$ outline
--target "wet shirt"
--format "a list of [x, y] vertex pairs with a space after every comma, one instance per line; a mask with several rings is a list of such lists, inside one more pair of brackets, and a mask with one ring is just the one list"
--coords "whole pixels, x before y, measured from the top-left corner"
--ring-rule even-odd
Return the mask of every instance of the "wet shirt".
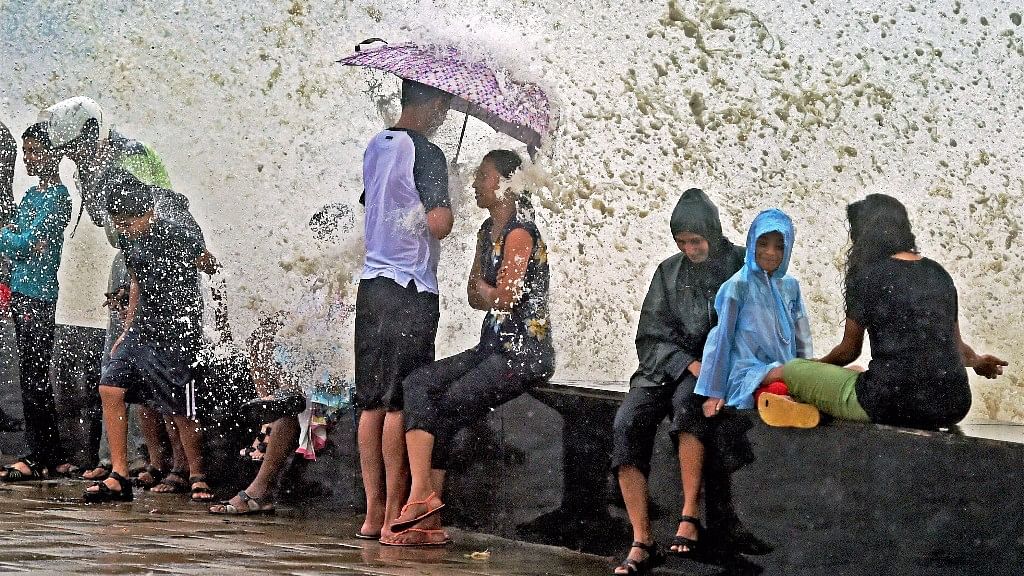
[[[37, 187], [30, 188], [20, 202], [11, 227], [0, 231], [0, 253], [12, 261], [10, 284], [11, 291], [30, 297], [52, 302], [58, 299], [58, 285], [57, 274], [60, 263], [65, 229], [70, 221], [72, 206], [67, 188], [61, 184], [41, 190]], [[45, 246], [41, 252], [35, 249], [40, 245]]]
[[139, 303], [130, 330], [138, 333], [142, 342], [152, 343], [170, 350], [194, 356], [201, 343], [202, 329], [202, 301], [196, 279], [196, 261], [204, 250], [201, 237], [187, 228], [172, 222], [155, 218], [148, 233], [129, 243], [123, 242], [121, 247], [125, 252], [127, 268], [136, 275], [139, 285]]
[[414, 280], [419, 292], [438, 293], [437, 268], [440, 252], [440, 244], [427, 227], [426, 214], [435, 208], [450, 207], [447, 162], [441, 149], [416, 132], [402, 129], [388, 129], [376, 135], [368, 145], [363, 157], [363, 173], [364, 191], [361, 200], [365, 207], [365, 239], [366, 253], [361, 279], [387, 277], [404, 287]]
[[694, 264], [682, 253], [676, 254], [662, 262], [657, 269], [643, 303], [637, 330], [636, 344], [640, 365], [630, 380], [630, 387], [645, 387], [676, 383], [681, 380], [692, 362], [700, 361], [709, 332], [717, 324], [718, 318], [713, 303], [719, 287], [743, 265], [743, 248], [722, 240], [713, 255], [705, 262]]
[[496, 286], [504, 255], [504, 246], [509, 234], [517, 229], [523, 229], [529, 233], [533, 241], [533, 246], [523, 281], [522, 295], [513, 305], [510, 312], [488, 311], [483, 322], [480, 347], [501, 350], [511, 361], [513, 369], [520, 375], [530, 379], [549, 378], [554, 370], [554, 352], [547, 301], [549, 282], [549, 271], [546, 246], [536, 225], [532, 222], [513, 218], [507, 223], [496, 241], [491, 241], [492, 219], [488, 218], [480, 227], [477, 238], [481, 278], [492, 286]]
[[887, 258], [868, 268], [850, 291], [848, 316], [865, 328], [869, 337], [872, 358], [867, 371], [859, 376], [856, 387], [858, 401], [874, 422], [923, 428], [946, 426], [959, 422], [967, 413], [972, 402], [967, 375], [959, 351], [955, 328], [958, 314], [958, 298], [952, 278], [938, 263], [926, 258], [916, 261], [909, 261]]

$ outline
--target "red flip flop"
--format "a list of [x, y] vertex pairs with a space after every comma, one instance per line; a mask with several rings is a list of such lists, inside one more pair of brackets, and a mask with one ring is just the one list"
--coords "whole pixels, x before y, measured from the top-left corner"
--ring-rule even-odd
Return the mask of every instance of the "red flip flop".
[[[423, 520], [440, 512], [445, 507], [444, 503], [432, 509], [429, 509], [425, 512], [414, 518], [401, 521], [394, 521], [389, 528], [391, 532], [398, 533], [411, 528], [416, 524]], [[401, 508], [400, 516], [404, 515], [406, 510], [411, 506], [419, 504], [427, 505], [431, 498], [437, 498], [436, 492], [432, 492], [427, 498], [421, 501], [411, 501]]]

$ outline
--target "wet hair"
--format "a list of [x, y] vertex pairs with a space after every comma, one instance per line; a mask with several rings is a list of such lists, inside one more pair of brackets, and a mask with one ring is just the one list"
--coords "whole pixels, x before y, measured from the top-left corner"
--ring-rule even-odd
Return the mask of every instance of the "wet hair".
[[48, 151], [52, 149], [52, 147], [47, 124], [44, 122], [38, 122], [28, 127], [22, 134], [22, 139], [32, 139], [37, 141], [42, 144], [44, 148]]
[[900, 252], [917, 252], [916, 241], [905, 206], [895, 198], [882, 194], [871, 194], [861, 200], [847, 206], [847, 215], [850, 225], [851, 245], [847, 257], [844, 287], [844, 296], [849, 309], [851, 288], [855, 289], [864, 272], [870, 265]]
[[422, 83], [407, 79], [403, 79], [402, 88], [401, 103], [403, 107], [422, 105], [428, 103], [433, 100], [440, 99], [450, 100], [451, 96], [449, 93]]
[[503, 178], [509, 178], [522, 166], [522, 159], [516, 152], [504, 149], [495, 149], [487, 153], [482, 160], [486, 161], [490, 161]]
[[[510, 178], [522, 165], [522, 159], [515, 151], [504, 149], [495, 149], [490, 151], [484, 156], [483, 161], [490, 161], [502, 178]], [[533, 220], [535, 212], [528, 191], [523, 191], [517, 199], [517, 212], [521, 218]]]
[[106, 209], [111, 216], [134, 217], [141, 216], [154, 209], [155, 204], [152, 189], [128, 171], [122, 168], [113, 168], [107, 172], [100, 187], [106, 196]]

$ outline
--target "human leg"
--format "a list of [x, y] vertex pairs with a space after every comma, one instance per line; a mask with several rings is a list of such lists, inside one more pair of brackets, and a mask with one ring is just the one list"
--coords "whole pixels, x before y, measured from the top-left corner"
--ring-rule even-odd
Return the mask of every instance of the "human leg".
[[403, 383], [413, 371], [434, 362], [434, 344], [439, 316], [437, 295], [418, 291], [414, 282], [403, 288], [392, 281], [385, 281], [382, 286], [388, 297], [387, 319], [378, 336], [382, 351], [380, 358], [380, 378], [381, 402], [386, 410], [382, 438], [382, 445], [385, 473], [386, 498], [383, 535], [400, 513], [408, 494], [409, 484], [408, 460], [405, 442], [405, 395]]
[[[441, 487], [434, 484], [434, 480], [444, 475], [436, 464], [435, 452], [436, 440], [440, 437], [443, 446], [447, 435], [438, 433], [442, 430], [449, 431], [453, 426], [455, 430], [462, 424], [449, 410], [449, 392], [462, 379], [476, 373], [485, 363], [490, 354], [471, 350], [431, 363], [416, 370], [403, 381], [403, 391], [405, 403], [406, 431], [405, 435], [411, 481], [408, 502], [400, 511], [395, 523], [389, 526], [389, 531], [400, 531], [415, 525], [428, 516], [436, 514], [444, 505], [440, 498]], [[464, 415], [471, 417], [472, 407], [463, 406]]]
[[389, 312], [386, 305], [391, 296], [386, 293], [388, 279], [360, 280], [356, 301], [355, 336], [355, 402], [360, 411], [357, 433], [357, 441], [361, 471], [366, 499], [366, 516], [358, 534], [369, 537], [380, 534], [385, 521], [386, 491], [383, 435], [386, 412], [383, 398], [386, 384], [384, 368], [388, 359], [387, 341], [381, 336], [386, 331]]
[[[152, 430], [146, 438], [147, 447], [154, 442], [161, 442], [165, 434], [168, 439], [166, 443], [171, 447], [171, 461], [169, 471], [160, 482], [151, 488], [152, 492], [162, 494], [183, 493], [188, 490], [189, 467], [188, 459], [181, 441], [180, 433], [174, 421], [173, 417], [161, 415], [149, 408], [148, 412], [152, 414]], [[138, 410], [140, 424], [143, 420], [142, 410]], [[153, 449], [149, 448], [152, 457]]]
[[49, 370], [54, 338], [55, 320], [55, 302], [49, 302], [14, 293], [10, 305], [19, 355], [19, 377], [23, 403], [25, 439], [31, 459], [52, 472], [57, 466], [65, 463], [58, 434], [58, 418], [53, 391], [49, 378]]
[[399, 514], [402, 506], [406, 498], [409, 484], [409, 472], [405, 441], [403, 410], [391, 410], [386, 412], [382, 433], [382, 449], [385, 477], [385, 499], [384, 526], [388, 526]]
[[125, 389], [101, 383], [99, 389], [108, 444], [111, 454], [111, 474], [104, 480], [96, 483], [87, 489], [84, 496], [88, 500], [131, 499], [131, 484], [127, 483], [128, 471], [127, 448], [127, 406], [125, 402]]
[[706, 452], [704, 443], [712, 427], [709, 419], [704, 416], [702, 406], [704, 398], [694, 393], [697, 378], [691, 374], [686, 374], [673, 392], [671, 400], [672, 412], [672, 423], [670, 431], [675, 442], [679, 460], [681, 481], [683, 492], [680, 520], [670, 551], [675, 554], [688, 555], [696, 551], [703, 527], [700, 517], [704, 484], [704, 473]]
[[783, 378], [792, 396], [799, 401], [814, 405], [824, 412], [840, 419], [869, 423], [870, 419], [857, 400], [856, 385], [859, 372], [841, 367], [797, 358], [783, 365]]
[[669, 412], [669, 398], [672, 392], [672, 386], [631, 388], [617, 411], [613, 425], [613, 441], [612, 468], [616, 471], [620, 489], [633, 532], [632, 544], [623, 564], [616, 568], [616, 574], [629, 574], [628, 562], [638, 563], [647, 562], [652, 553], [641, 545], [652, 545], [654, 541], [649, 515], [649, 500], [647, 476], [658, 424]]
[[175, 429], [180, 437], [183, 450], [188, 464], [189, 476], [189, 482], [191, 486], [191, 497], [194, 502], [207, 502], [213, 500], [215, 496], [206, 481], [205, 466], [203, 456], [203, 442], [201, 425], [195, 419], [182, 415], [173, 415]]
[[382, 438], [385, 410], [365, 410], [360, 413], [357, 432], [357, 440], [361, 472], [366, 498], [366, 516], [359, 532], [364, 535], [379, 535], [384, 523], [385, 493], [383, 452], [382, 451]]
[[272, 494], [276, 486], [281, 472], [290, 455], [294, 452], [298, 444], [299, 426], [297, 416], [286, 416], [275, 421], [272, 425], [275, 434], [267, 441], [267, 449], [256, 476], [247, 488], [232, 498], [225, 504], [216, 505], [210, 508], [211, 513], [220, 514], [242, 514], [260, 512], [267, 512], [273, 509], [273, 501]]
[[167, 470], [166, 459], [162, 446], [161, 433], [165, 427], [164, 418], [151, 409], [145, 406], [139, 406], [136, 411], [141, 431], [146, 443], [149, 466], [138, 475], [138, 481], [141, 486], [151, 488], [157, 485]]

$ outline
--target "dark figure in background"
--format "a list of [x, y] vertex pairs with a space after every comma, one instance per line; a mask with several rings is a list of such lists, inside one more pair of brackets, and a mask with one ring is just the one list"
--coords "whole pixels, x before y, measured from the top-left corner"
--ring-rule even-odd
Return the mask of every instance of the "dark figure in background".
[[[0, 225], [6, 225], [13, 218], [16, 208], [13, 193], [13, 182], [17, 153], [17, 143], [7, 127], [0, 121]], [[6, 283], [6, 277], [2, 277], [0, 281]]]
[[[775, 425], [796, 425], [804, 419], [800, 413], [815, 408], [841, 419], [927, 429], [953, 426], [966, 416], [971, 406], [971, 393], [965, 366], [986, 378], [996, 378], [1008, 363], [992, 355], [979, 355], [962, 340], [958, 319], [958, 294], [952, 279], [940, 264], [919, 254], [906, 209], [897, 199], [881, 194], [872, 194], [847, 206], [852, 244], [847, 260], [845, 283], [846, 315], [845, 331], [841, 343], [818, 361], [797, 359], [775, 369], [774, 377], [784, 380], [790, 395], [801, 403], [779, 396], [763, 397], [757, 406], [766, 422]], [[844, 368], [860, 355], [866, 330], [870, 340], [872, 358], [866, 372]]]
[[728, 432], [723, 426], [737, 427], [739, 420], [705, 418], [702, 409], [703, 397], [694, 393], [707, 335], [718, 322], [713, 303], [719, 287], [743, 265], [745, 250], [723, 236], [717, 208], [700, 189], [689, 189], [682, 195], [671, 216], [670, 230], [680, 252], [659, 264], [643, 304], [635, 341], [640, 364], [630, 381], [630, 389], [615, 418], [612, 462], [633, 529], [633, 542], [627, 557], [614, 573], [619, 574], [644, 573], [663, 559], [651, 530], [647, 479], [657, 427], [667, 415], [671, 420], [670, 433], [678, 448], [683, 491], [681, 521], [669, 552], [685, 556], [695, 551], [701, 536], [698, 532], [702, 483], [706, 492], [708, 522], [723, 534], [743, 532], [730, 504], [729, 473], [723, 469], [726, 458], [734, 460], [743, 456], [718, 449], [729, 434], [743, 433], [749, 425]]
[[452, 440], [457, 430], [486, 417], [492, 409], [523, 394], [552, 375], [555, 359], [547, 301], [549, 278], [547, 250], [532, 216], [528, 197], [503, 185], [523, 163], [518, 155], [508, 150], [493, 150], [484, 157], [473, 181], [478, 205], [491, 213], [478, 232], [476, 253], [467, 285], [469, 304], [475, 309], [486, 311], [479, 344], [469, 350], [422, 367], [409, 375], [404, 384], [406, 407], [406, 439], [412, 479], [408, 503], [380, 539], [382, 544], [401, 546], [436, 545], [448, 542], [438, 513], [443, 507], [441, 496]]
[[39, 184], [26, 192], [11, 223], [0, 234], [0, 254], [11, 260], [11, 315], [13, 319], [19, 356], [19, 373], [26, 433], [29, 454], [0, 472], [0, 480], [9, 481], [42, 479], [50, 474], [66, 474], [73, 470], [62, 451], [58, 431], [58, 416], [49, 371], [53, 348], [56, 306], [58, 295], [57, 273], [60, 263], [65, 231], [71, 216], [71, 200], [67, 189], [61, 182], [58, 169], [60, 155], [53, 150], [45, 125], [41, 123], [32, 125], [23, 135], [23, 150], [27, 174], [39, 178]]
[[[9, 224], [17, 208], [13, 196], [13, 182], [17, 153], [17, 143], [6, 126], [0, 121], [0, 228]], [[0, 312], [5, 312], [10, 300], [10, 263], [8, 259], [0, 256]], [[4, 410], [0, 409], [0, 432], [7, 431], [16, 431], [22, 428], [21, 422], [7, 414]]]

